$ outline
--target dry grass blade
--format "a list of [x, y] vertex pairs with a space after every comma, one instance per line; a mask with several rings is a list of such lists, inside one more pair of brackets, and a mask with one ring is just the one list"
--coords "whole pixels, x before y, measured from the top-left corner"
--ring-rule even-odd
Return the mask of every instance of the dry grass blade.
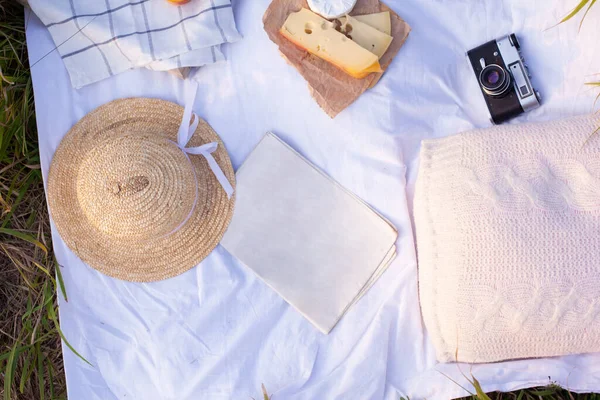
[[35, 67], [36, 65], [63, 45], [77, 35], [97, 18], [97, 16], [95, 16], [92, 18], [74, 33], [54, 48], [45, 54], [37, 60], [31, 64], [31, 68]]
[[0, 228], [0, 234], [4, 234], [11, 235], [28, 242], [32, 244], [33, 244], [39, 248], [47, 255], [48, 251], [46, 247], [39, 241], [30, 235], [22, 232], [11, 229], [5, 228]]
[[263, 400], [270, 400], [270, 396], [269, 396], [265, 386], [264, 384], [261, 384], [261, 386], [263, 394]]
[[585, 12], [583, 16], [581, 22], [580, 20], [579, 30], [581, 30], [584, 21], [593, 5], [595, 4], [596, 0], [592, 0]]
[[588, 5], [587, 9], [586, 9], [582, 18], [579, 25], [579, 29], [580, 31], [589, 12], [596, 2], [596, 0], [581, 0], [572, 11], [563, 18], [557, 23], [548, 29], [550, 29], [570, 20], [571, 19], [582, 11], [586, 5]]
[[593, 108], [595, 108], [597, 103], [600, 98], [600, 91], [596, 97], [595, 97], [593, 105]]
[[472, 380], [472, 384], [474, 387], [476, 391], [476, 395], [478, 400], [491, 400], [491, 399], [483, 390], [480, 383], [479, 382], [472, 374], [471, 376]]
[[[75, 349], [69, 342], [64, 335], [59, 325], [58, 319], [56, 314], [55, 309], [53, 304], [47, 304], [46, 309], [48, 313], [48, 317], [54, 324], [56, 330], [67, 347], [84, 362], [93, 367], [93, 365], [78, 352]], [[56, 291], [56, 286], [49, 290], [49, 284], [45, 290], [47, 292], [47, 296], [53, 296]]]
[[[466, 392], [470, 394], [471, 396], [475, 396], [476, 395], [462, 385], [458, 383], [458, 382], [448, 375], [438, 370], [437, 372], [439, 373], [454, 383], [454, 384], [458, 386]], [[462, 375], [462, 370], [461, 373]], [[463, 375], [464, 377], [464, 374]], [[466, 376], [465, 377], [466, 379]]]
[[565, 22], [569, 20], [579, 13], [585, 6], [585, 5], [589, 3], [590, 0], [581, 0], [574, 9], [559, 22], [559, 24]]

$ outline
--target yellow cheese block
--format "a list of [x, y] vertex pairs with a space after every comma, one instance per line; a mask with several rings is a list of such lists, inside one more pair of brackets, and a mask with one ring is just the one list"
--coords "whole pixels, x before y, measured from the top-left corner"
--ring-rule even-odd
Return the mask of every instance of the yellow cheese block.
[[300, 47], [321, 58], [335, 65], [350, 75], [356, 78], [363, 78], [373, 72], [382, 72], [377, 56], [365, 49], [336, 30], [334, 25], [335, 24], [304, 8], [299, 11], [289, 15], [280, 31], [282, 35]]
[[[389, 10], [384, 12], [352, 16], [356, 19], [388, 35], [391, 35], [391, 20]], [[346, 21], [340, 21], [343, 23]]]
[[341, 32], [358, 44], [362, 47], [376, 55], [380, 58], [386, 52], [392, 41], [393, 37], [378, 30], [373, 27], [366, 24], [351, 16], [347, 16], [341, 28]]

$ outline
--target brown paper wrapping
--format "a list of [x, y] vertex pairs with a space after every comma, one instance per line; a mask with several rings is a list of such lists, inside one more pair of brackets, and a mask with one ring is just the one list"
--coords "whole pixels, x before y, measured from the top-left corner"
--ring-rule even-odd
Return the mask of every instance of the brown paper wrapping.
[[[311, 94], [320, 106], [330, 117], [334, 117], [352, 103], [365, 91], [376, 84], [384, 73], [373, 73], [362, 79], [353, 78], [340, 69], [300, 48], [282, 36], [279, 31], [290, 13], [298, 11], [303, 7], [309, 8], [306, 0], [273, 0], [263, 16], [264, 28], [271, 40], [277, 44], [282, 55], [287, 62], [294, 66], [307, 81]], [[350, 15], [359, 15], [386, 11], [390, 11], [393, 41], [385, 54], [381, 58], [379, 62], [384, 72], [407, 39], [411, 27], [392, 10], [378, 0], [359, 0]]]

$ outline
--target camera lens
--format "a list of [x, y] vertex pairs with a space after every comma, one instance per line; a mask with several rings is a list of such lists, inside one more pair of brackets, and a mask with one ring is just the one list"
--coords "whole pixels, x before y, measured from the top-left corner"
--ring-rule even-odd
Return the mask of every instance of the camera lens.
[[500, 96], [506, 93], [506, 92], [510, 87], [510, 77], [509, 73], [505, 71], [505, 69], [496, 64], [492, 64], [487, 66], [481, 71], [480, 78], [480, 83], [485, 93], [491, 96]]
[[484, 74], [484, 79], [488, 85], [496, 85], [500, 80], [500, 74], [499, 72], [494, 70], [495, 71], [489, 71], [485, 76]]

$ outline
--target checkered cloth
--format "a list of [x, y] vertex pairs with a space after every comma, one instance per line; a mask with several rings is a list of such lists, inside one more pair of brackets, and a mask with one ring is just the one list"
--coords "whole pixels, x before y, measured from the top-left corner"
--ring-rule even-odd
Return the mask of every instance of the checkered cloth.
[[163, 0], [29, 0], [32, 9], [49, 30], [68, 71], [74, 88], [78, 88], [133, 68], [146, 67], [155, 70], [167, 70], [185, 67], [196, 67], [224, 60], [220, 45], [240, 40], [240, 36], [236, 28], [230, 0], [192, 0], [187, 4], [175, 5]]

